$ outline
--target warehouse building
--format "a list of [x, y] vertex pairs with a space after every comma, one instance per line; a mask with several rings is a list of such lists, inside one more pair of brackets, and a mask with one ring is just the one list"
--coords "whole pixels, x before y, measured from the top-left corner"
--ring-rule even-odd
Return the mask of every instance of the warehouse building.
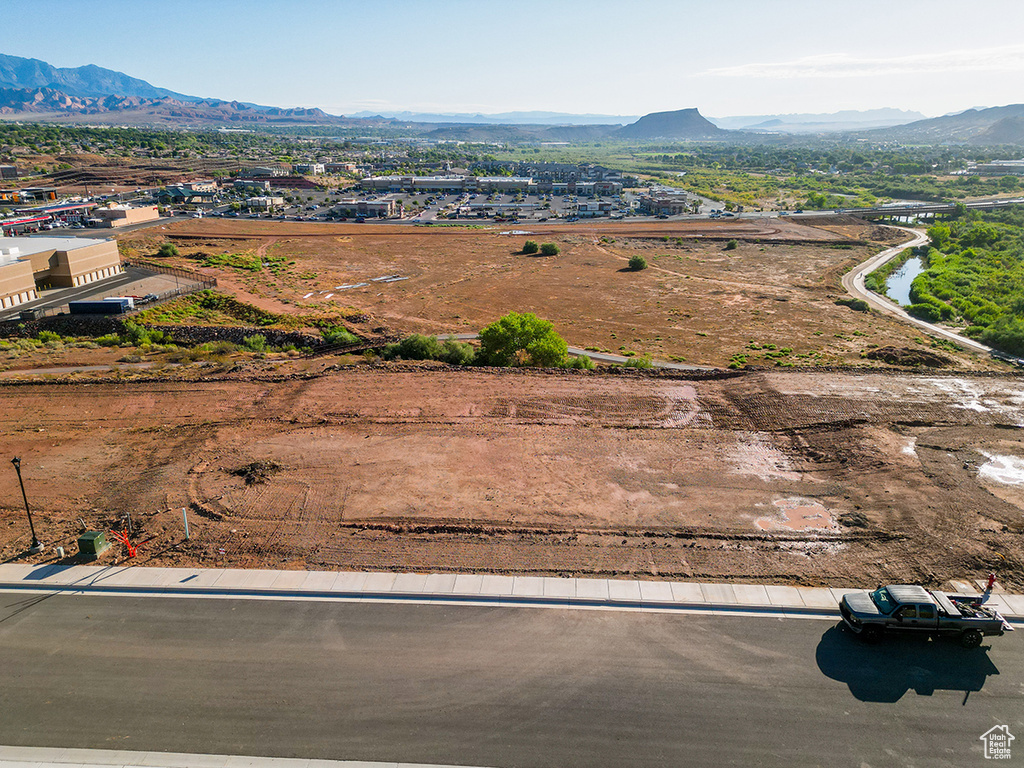
[[115, 240], [76, 238], [27, 237], [0, 238], [0, 308], [9, 308], [38, 298], [37, 289], [49, 287], [71, 287], [84, 285], [123, 272]]
[[97, 208], [93, 213], [94, 218], [98, 220], [96, 225], [101, 227], [116, 228], [152, 221], [159, 218], [158, 206], [147, 206], [133, 207], [125, 205], [113, 205], [109, 207]]

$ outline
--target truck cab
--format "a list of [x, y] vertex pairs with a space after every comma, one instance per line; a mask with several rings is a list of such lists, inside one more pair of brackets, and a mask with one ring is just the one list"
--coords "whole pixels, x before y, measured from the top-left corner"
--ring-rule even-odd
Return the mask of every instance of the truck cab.
[[845, 626], [868, 642], [879, 641], [884, 634], [893, 632], [926, 633], [931, 635], [957, 637], [965, 648], [973, 648], [979, 646], [984, 636], [1001, 635], [1014, 629], [998, 612], [982, 605], [982, 596], [952, 595], [912, 585], [886, 585], [871, 591], [859, 591], [847, 593], [840, 602], [840, 610]]

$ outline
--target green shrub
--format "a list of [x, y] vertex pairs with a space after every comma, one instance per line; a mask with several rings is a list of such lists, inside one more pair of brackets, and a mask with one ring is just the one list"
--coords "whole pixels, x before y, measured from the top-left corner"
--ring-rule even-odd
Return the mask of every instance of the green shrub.
[[648, 354], [646, 354], [628, 359], [623, 365], [628, 368], [649, 369], [653, 367], [653, 364], [651, 358]]
[[583, 355], [577, 355], [569, 358], [564, 367], [571, 369], [592, 370], [595, 368], [595, 364], [589, 356]]
[[325, 343], [333, 345], [338, 344], [351, 344], [359, 342], [359, 338], [343, 326], [335, 326], [322, 330], [322, 335]]
[[636, 271], [640, 271], [646, 269], [648, 265], [647, 261], [642, 255], [636, 254], [629, 259], [628, 265], [631, 270]]
[[738, 241], [735, 239], [730, 239], [725, 246], [725, 250], [735, 250], [738, 246]]
[[912, 316], [932, 323], [937, 322], [941, 319], [941, 313], [936, 307], [928, 303], [916, 303], [907, 307], [907, 312]]
[[54, 332], [46, 330], [39, 331], [36, 338], [43, 343], [52, 342], [58, 342], [62, 341], [62, 337], [58, 334]]
[[545, 256], [552, 256], [560, 254], [560, 249], [558, 245], [554, 243], [545, 243], [540, 246], [540, 253]]
[[157, 256], [162, 257], [175, 257], [180, 256], [180, 252], [176, 245], [172, 243], [163, 243], [157, 251]]
[[531, 240], [527, 240], [524, 244], [522, 249], [522, 253], [527, 255], [532, 254], [536, 254], [540, 249], [540, 245], [536, 242]]
[[441, 353], [441, 346], [435, 336], [426, 336], [418, 334], [413, 334], [406, 337], [396, 344], [388, 344], [382, 351], [382, 356], [387, 360], [399, 359], [414, 360], [431, 360], [438, 359]]
[[381, 357], [386, 360], [404, 359], [409, 360], [435, 360], [447, 363], [451, 365], [471, 365], [475, 358], [476, 352], [472, 345], [459, 342], [452, 337], [442, 343], [434, 336], [413, 334], [404, 338], [400, 342], [386, 345], [381, 351]]
[[856, 311], [863, 312], [869, 311], [870, 307], [868, 303], [861, 299], [857, 299], [852, 297], [845, 297], [835, 300], [836, 305], [846, 306]]
[[253, 352], [265, 352], [267, 345], [267, 341], [265, 336], [261, 334], [257, 334], [244, 337], [242, 346], [246, 349]]
[[463, 366], [470, 365], [475, 361], [476, 350], [471, 344], [459, 342], [453, 338], [445, 340], [442, 346], [440, 359], [447, 364]]

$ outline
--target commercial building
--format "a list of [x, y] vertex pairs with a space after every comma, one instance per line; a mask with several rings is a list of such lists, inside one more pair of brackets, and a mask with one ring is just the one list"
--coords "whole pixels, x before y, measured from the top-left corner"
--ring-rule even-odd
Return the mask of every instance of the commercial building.
[[475, 179], [477, 191], [486, 192], [497, 191], [506, 192], [520, 192], [527, 193], [536, 192], [536, 185], [531, 177], [511, 176], [499, 176], [495, 177], [465, 177], [469, 179]]
[[324, 168], [326, 173], [334, 174], [339, 173], [354, 173], [357, 168], [356, 164], [351, 162], [334, 162], [330, 163], [325, 163]]
[[120, 257], [115, 240], [100, 239], [33, 237], [0, 238], [0, 308], [10, 308], [38, 298], [37, 287], [70, 287], [84, 285], [122, 272]]
[[18, 171], [15, 165], [0, 165], [0, 179], [14, 179], [18, 178]]
[[393, 175], [387, 176], [366, 177], [360, 181], [360, 188], [367, 190], [397, 192], [459, 192], [467, 189], [467, 181], [474, 177], [454, 176], [415, 176], [409, 175], [403, 176]]
[[352, 217], [361, 216], [375, 218], [386, 218], [401, 217], [405, 211], [402, 203], [392, 199], [387, 199], [371, 201], [353, 198], [354, 199], [343, 199], [336, 204], [333, 210], [336, 214]]
[[27, 208], [20, 208], [15, 210], [16, 215], [28, 217], [49, 217], [49, 222], [44, 222], [41, 228], [46, 229], [48, 224], [71, 224], [84, 222], [88, 217], [90, 211], [97, 207], [95, 203], [65, 203]]
[[150, 206], [132, 207], [125, 205], [113, 205], [115, 206], [97, 208], [93, 213], [93, 217], [97, 222], [97, 226], [112, 228], [117, 228], [152, 221], [159, 218], [157, 206]]
[[251, 209], [268, 210], [273, 207], [283, 207], [285, 202], [284, 197], [274, 196], [259, 196], [247, 199], [245, 204]]
[[322, 175], [325, 171], [325, 166], [321, 163], [300, 163], [293, 165], [293, 173], [300, 175]]
[[240, 176], [244, 178], [263, 177], [280, 177], [289, 175], [289, 170], [276, 166], [274, 167], [254, 167], [243, 170]]
[[531, 193], [538, 189], [532, 178], [510, 176], [482, 177], [458, 175], [430, 176], [370, 176], [360, 181], [360, 188], [367, 190], [397, 192], [440, 192], [451, 193], [467, 191], [489, 192], [494, 191]]
[[157, 198], [163, 201], [173, 204], [184, 204], [199, 203], [213, 201], [216, 196], [216, 189], [195, 188], [191, 183], [185, 185], [175, 185], [169, 186], [157, 193]]
[[579, 217], [584, 218], [603, 217], [610, 216], [612, 212], [612, 203], [604, 201], [586, 201], [578, 204], [576, 208], [576, 213]]
[[691, 204], [688, 197], [683, 193], [674, 194], [662, 192], [657, 192], [650, 195], [639, 196], [638, 205], [640, 213], [648, 215], [676, 215], [691, 212]]
[[994, 176], [1015, 175], [1024, 175], [1024, 159], [1019, 160], [995, 160], [988, 163], [979, 163], [969, 169], [969, 173], [980, 175]]
[[233, 189], [257, 189], [270, 190], [270, 181], [265, 179], [238, 179], [233, 182]]

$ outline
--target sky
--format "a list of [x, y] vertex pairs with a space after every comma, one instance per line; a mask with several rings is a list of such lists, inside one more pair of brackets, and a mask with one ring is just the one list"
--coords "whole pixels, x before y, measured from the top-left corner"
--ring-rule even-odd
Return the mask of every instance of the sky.
[[368, 111], [471, 112], [541, 111], [629, 115], [696, 107], [706, 116], [816, 113], [893, 107], [935, 116], [973, 107], [1024, 103], [1024, 1], [992, 0], [974, 4], [944, 0], [731, 0], [366, 0], [0, 0], [0, 14], [7, 32], [0, 43], [0, 53], [39, 59], [64, 68], [96, 63], [184, 94], [286, 107], [319, 107], [334, 115]]

